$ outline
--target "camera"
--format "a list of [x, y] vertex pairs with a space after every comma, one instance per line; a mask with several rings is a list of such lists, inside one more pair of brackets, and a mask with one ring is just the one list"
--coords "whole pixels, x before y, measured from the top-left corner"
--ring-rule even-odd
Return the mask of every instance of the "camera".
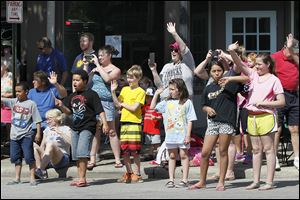
[[84, 55], [84, 59], [85, 58], [87, 62], [91, 62], [93, 58], [93, 57], [92, 53], [91, 55]]
[[212, 52], [212, 59], [214, 60], [218, 60], [220, 52], [216, 50], [215, 50], [213, 51]]

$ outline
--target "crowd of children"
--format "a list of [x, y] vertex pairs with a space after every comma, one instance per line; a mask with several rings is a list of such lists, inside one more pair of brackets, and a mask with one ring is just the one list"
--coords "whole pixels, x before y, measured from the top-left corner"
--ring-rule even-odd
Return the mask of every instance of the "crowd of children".
[[[30, 169], [30, 185], [37, 185], [35, 178], [47, 179], [47, 168], [52, 167], [58, 172], [60, 178], [65, 178], [70, 159], [75, 160], [78, 171], [78, 180], [72, 182], [70, 186], [83, 187], [88, 186], [86, 171], [96, 167], [96, 156], [100, 142], [100, 133], [106, 134], [109, 138], [114, 155], [116, 169], [125, 166], [126, 171], [118, 181], [123, 183], [142, 182], [140, 156], [143, 145], [149, 145], [149, 151], [145, 157], [152, 164], [161, 164], [161, 159], [155, 159], [163, 149], [167, 150], [169, 179], [166, 184], [166, 188], [183, 187], [190, 189], [200, 189], [206, 187], [207, 172], [212, 151], [216, 147], [219, 168], [216, 191], [225, 191], [225, 180], [234, 180], [233, 165], [235, 160], [246, 160], [244, 153], [244, 145], [249, 157], [253, 156], [253, 183], [246, 187], [247, 190], [255, 189], [264, 190], [274, 189], [274, 176], [276, 159], [274, 139], [277, 130], [276, 109], [285, 106], [284, 90], [280, 81], [274, 74], [275, 64], [270, 55], [249, 53], [247, 59], [244, 55], [245, 50], [236, 42], [228, 46], [228, 54], [220, 50], [208, 51], [206, 58], [195, 69], [195, 63], [191, 52], [176, 32], [175, 24], [167, 23], [167, 29], [176, 42], [170, 45], [172, 62], [165, 65], [159, 75], [156, 69], [157, 63], [148, 63], [152, 72], [154, 81], [144, 75], [140, 65], [132, 65], [122, 76], [120, 69], [111, 63], [111, 59], [115, 49], [109, 45], [99, 49], [98, 55], [93, 54], [91, 59], [82, 55], [82, 69], [73, 70], [72, 81], [73, 92], [67, 96], [66, 89], [57, 82], [57, 76], [53, 71], [49, 77], [42, 71], [35, 72], [33, 82], [34, 88], [30, 90], [27, 84], [21, 82], [16, 85], [16, 98], [12, 98], [12, 90], [10, 84], [6, 83], [2, 94], [2, 78], [1, 82], [1, 121], [4, 114], [11, 124], [10, 137], [10, 152], [11, 162], [15, 164], [16, 178], [8, 184], [19, 184], [23, 156]], [[207, 115], [207, 128], [204, 139], [201, 143], [201, 154], [197, 154], [199, 163], [190, 162], [189, 152], [192, 135], [192, 124], [197, 118], [193, 103], [193, 88], [192, 83], [194, 74], [208, 81], [200, 100], [202, 109]], [[195, 185], [189, 185], [188, 175], [191, 163], [200, 167], [200, 179]], [[263, 151], [265, 153], [268, 167], [266, 184], [260, 187], [260, 172]], [[182, 179], [175, 185], [176, 159], [180, 158], [182, 169]], [[1, 64], [1, 76], [5, 82], [11, 81], [6, 66]], [[65, 115], [71, 115], [71, 124], [64, 124]], [[295, 39], [289, 36], [287, 39], [288, 47], [292, 47], [292, 43]], [[92, 70], [88, 69], [91, 63], [95, 66]], [[134, 161], [134, 168], [131, 163], [131, 155]], [[161, 132], [166, 136], [163, 140]]]

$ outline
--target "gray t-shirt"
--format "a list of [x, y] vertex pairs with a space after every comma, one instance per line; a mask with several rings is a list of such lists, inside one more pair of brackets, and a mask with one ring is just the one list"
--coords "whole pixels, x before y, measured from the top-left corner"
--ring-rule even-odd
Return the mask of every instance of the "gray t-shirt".
[[193, 79], [194, 75], [193, 72], [195, 68], [195, 63], [192, 55], [187, 46], [183, 55], [182, 53], [183, 59], [179, 64], [169, 63], [165, 64], [161, 72], [160, 71], [160, 76], [163, 86], [166, 89], [161, 93], [160, 97], [163, 99], [167, 98], [169, 95], [169, 91], [168, 87], [169, 81], [175, 78], [179, 78], [183, 79], [187, 87], [190, 96], [194, 95], [193, 94]]
[[19, 140], [23, 138], [24, 137], [31, 137], [33, 136], [32, 127], [33, 123], [38, 123], [42, 121], [41, 117], [37, 108], [37, 107], [36, 103], [31, 100], [26, 100], [21, 102], [16, 98], [12, 98], [14, 99], [2, 99], [2, 102], [7, 106], [11, 108], [12, 112], [11, 128], [10, 139], [13, 140]]

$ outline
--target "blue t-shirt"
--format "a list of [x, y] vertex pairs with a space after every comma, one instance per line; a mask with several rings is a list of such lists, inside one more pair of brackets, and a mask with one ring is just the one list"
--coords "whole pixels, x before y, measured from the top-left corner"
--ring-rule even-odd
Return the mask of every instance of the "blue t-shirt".
[[[74, 73], [76, 70], [83, 69], [83, 58], [84, 54], [83, 52], [79, 54], [75, 59], [72, 66], [71, 72]], [[91, 63], [89, 63], [88, 72], [88, 73], [91, 72], [92, 69], [96, 67], [95, 64]], [[94, 51], [89, 54], [95, 54], [95, 51]]]
[[188, 122], [189, 122], [197, 120], [196, 114], [194, 108], [192, 101], [189, 99], [183, 104], [179, 104], [179, 100], [164, 100], [160, 102], [156, 105], [156, 108], [157, 112], [162, 113], [166, 135], [165, 142], [168, 144], [183, 144], [185, 138], [187, 134]]
[[60, 98], [59, 94], [55, 86], [52, 85], [43, 91], [40, 91], [35, 88], [30, 89], [29, 91], [28, 98], [34, 101], [37, 105], [37, 107], [41, 116], [42, 120], [45, 121], [45, 113], [49, 110], [55, 108], [55, 98]]
[[49, 55], [45, 54], [39, 54], [37, 58], [37, 60], [36, 71], [41, 70], [47, 73], [48, 77], [50, 74], [50, 72], [55, 71], [58, 76], [58, 82], [61, 82], [61, 79], [62, 73], [66, 71], [67, 69], [66, 59], [62, 53], [55, 49], [53, 49], [51, 53]]

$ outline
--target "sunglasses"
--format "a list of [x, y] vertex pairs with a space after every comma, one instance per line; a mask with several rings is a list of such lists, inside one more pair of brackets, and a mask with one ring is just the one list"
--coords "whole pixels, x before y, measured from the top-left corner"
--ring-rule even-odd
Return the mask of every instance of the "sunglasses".
[[177, 53], [178, 53], [179, 50], [177, 49], [172, 49], [171, 47], [170, 51], [173, 52], [173, 51]]

